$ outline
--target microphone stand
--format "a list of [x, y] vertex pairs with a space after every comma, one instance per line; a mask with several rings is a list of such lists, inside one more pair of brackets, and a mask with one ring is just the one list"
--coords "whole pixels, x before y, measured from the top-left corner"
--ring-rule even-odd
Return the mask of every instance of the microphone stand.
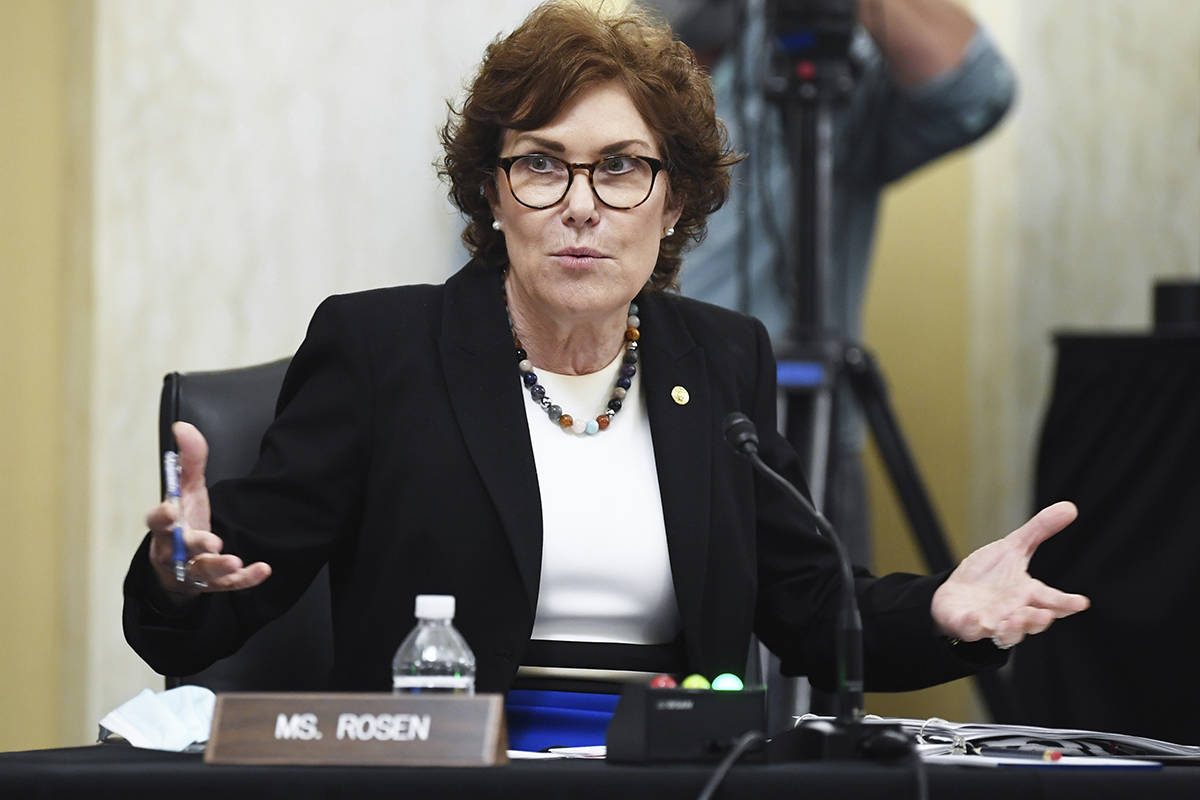
[[864, 706], [863, 689], [862, 624], [855, 591], [850, 559], [842, 542], [832, 525], [790, 482], [763, 462], [758, 454], [756, 443], [752, 450], [743, 451], [757, 471], [789, 495], [800, 504], [821, 534], [831, 541], [837, 553], [841, 577], [840, 606], [836, 641], [837, 675], [837, 720], [841, 725], [861, 720]]
[[735, 450], [749, 459], [756, 470], [797, 502], [818, 529], [834, 546], [838, 559], [842, 582], [836, 641], [837, 687], [837, 715], [832, 721], [823, 719], [802, 721], [794, 727], [771, 737], [766, 744], [767, 760], [772, 761], [822, 760], [901, 756], [912, 752], [912, 741], [895, 724], [867, 722], [863, 719], [863, 673], [862, 626], [850, 560], [844, 546], [832, 525], [793, 484], [766, 464], [758, 454], [758, 439], [754, 423], [738, 411], [726, 416], [724, 427], [725, 438]]

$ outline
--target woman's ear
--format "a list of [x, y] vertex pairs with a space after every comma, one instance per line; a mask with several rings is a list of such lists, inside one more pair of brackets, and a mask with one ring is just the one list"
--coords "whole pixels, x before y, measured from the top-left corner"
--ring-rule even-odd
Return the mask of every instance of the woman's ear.
[[495, 179], [484, 180], [480, 187], [480, 193], [487, 200], [494, 221], [500, 221], [502, 212], [499, 201]]
[[495, 188], [494, 179], [486, 179], [479, 185], [479, 195], [485, 199], [494, 215], [498, 210], [497, 194]]

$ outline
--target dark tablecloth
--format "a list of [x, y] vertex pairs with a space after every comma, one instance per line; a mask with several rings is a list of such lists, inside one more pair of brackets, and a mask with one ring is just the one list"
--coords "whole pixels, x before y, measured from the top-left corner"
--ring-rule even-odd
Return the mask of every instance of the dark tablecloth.
[[[495, 768], [383, 768], [214, 766], [204, 764], [199, 755], [138, 750], [120, 744], [0, 754], [0, 798], [169, 798], [173, 800], [236, 800], [240, 798], [483, 798], [561, 798], [567, 800], [662, 798], [695, 798], [709, 777], [711, 765], [626, 766], [583, 760], [518, 762]], [[1055, 768], [1051, 767], [972, 768], [928, 767], [929, 797], [1008, 800], [1137, 798], [1146, 800], [1200, 797], [1200, 767], [1172, 766], [1159, 770]], [[740, 765], [733, 768], [716, 796], [720, 798], [781, 798], [878, 800], [917, 797], [917, 780], [913, 767], [863, 763]]]
[[1125, 336], [1064, 334], [1057, 337], [1057, 366], [1052, 400], [1044, 421], [1036, 467], [1035, 507], [1068, 498], [1080, 506], [1079, 520], [1038, 549], [1030, 572], [1054, 586], [1090, 595], [1092, 608], [1027, 641], [1013, 652], [1013, 678], [1025, 722], [1047, 726], [1117, 731], [1200, 745], [1200, 684], [1194, 652], [1200, 596], [1200, 335]]

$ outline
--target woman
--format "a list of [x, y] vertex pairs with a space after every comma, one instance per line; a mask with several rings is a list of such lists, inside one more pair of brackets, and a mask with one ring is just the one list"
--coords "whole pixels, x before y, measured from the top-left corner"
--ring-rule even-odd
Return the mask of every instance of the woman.
[[[158, 672], [190, 673], [235, 650], [248, 635], [291, 604], [325, 561], [330, 563], [335, 635], [334, 687], [386, 690], [392, 654], [409, 627], [415, 594], [444, 592], [458, 597], [456, 623], [476, 654], [478, 690], [508, 692], [520, 667], [594, 667], [645, 672], [742, 673], [752, 632], [780, 656], [785, 670], [830, 687], [839, 572], [831, 549], [789, 503], [721, 440], [721, 419], [737, 409], [757, 422], [764, 459], [799, 482], [797, 456], [775, 431], [775, 366], [765, 331], [758, 321], [662, 291], [673, 284], [683, 243], [703, 236], [704, 218], [724, 200], [731, 162], [704, 74], [670, 32], [636, 13], [609, 20], [576, 5], [547, 4], [489, 49], [463, 109], [443, 131], [452, 197], [470, 220], [463, 237], [475, 258], [443, 285], [401, 287], [330, 298], [318, 310], [289, 370], [258, 464], [249, 477], [204, 488], [204, 438], [186, 423], [175, 426], [181, 455], [190, 583], [177, 583], [172, 573], [169, 505], [148, 514], [150, 532], [126, 579], [125, 629], [130, 643]], [[1062, 503], [967, 559], [951, 576], [858, 576], [868, 688], [912, 689], [1002, 662], [1002, 648], [1087, 605], [1086, 599], [1040, 586], [1024, 572], [1034, 547], [1074, 517]]]

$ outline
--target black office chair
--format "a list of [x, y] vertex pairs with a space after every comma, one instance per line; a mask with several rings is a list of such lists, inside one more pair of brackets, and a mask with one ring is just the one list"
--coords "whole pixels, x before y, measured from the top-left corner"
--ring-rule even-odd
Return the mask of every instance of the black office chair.
[[[273, 418], [276, 401], [290, 358], [247, 367], [204, 372], [166, 374], [160, 401], [159, 437], [160, 465], [162, 452], [176, 447], [170, 425], [178, 419], [192, 423], [205, 435], [210, 449], [206, 473], [208, 484], [247, 474], [257, 459], [262, 435]], [[205, 686], [215, 691], [319, 691], [328, 689], [332, 663], [332, 630], [328, 570], [323, 568], [297, 603], [284, 614], [258, 631], [234, 654], [191, 676], [166, 676], [167, 689], [186, 683]]]

